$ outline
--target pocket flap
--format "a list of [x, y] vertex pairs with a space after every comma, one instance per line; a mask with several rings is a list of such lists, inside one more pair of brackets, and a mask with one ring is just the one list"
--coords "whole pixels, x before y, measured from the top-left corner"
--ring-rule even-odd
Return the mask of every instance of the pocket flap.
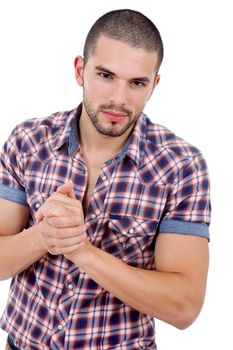
[[154, 235], [156, 234], [157, 222], [155, 221], [145, 220], [139, 219], [135, 217], [130, 217], [118, 215], [110, 214], [110, 216], [109, 227], [116, 231], [120, 231], [123, 235], [126, 235], [131, 237], [136, 236], [148, 236]]

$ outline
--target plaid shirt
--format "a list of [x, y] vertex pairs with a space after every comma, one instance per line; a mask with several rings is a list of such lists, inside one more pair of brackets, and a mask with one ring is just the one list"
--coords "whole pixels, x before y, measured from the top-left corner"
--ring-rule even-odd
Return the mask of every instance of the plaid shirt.
[[[86, 230], [92, 244], [108, 252], [130, 265], [141, 268], [154, 269], [155, 241], [157, 234], [167, 232], [196, 235], [209, 239], [208, 230], [210, 209], [208, 176], [205, 162], [199, 150], [184, 141], [162, 126], [153, 124], [146, 115], [142, 114], [137, 123], [123, 150], [112, 159], [106, 162], [103, 166], [94, 190], [85, 220]], [[1, 319], [0, 325], [14, 340], [15, 345], [24, 350], [74, 350], [78, 349], [93, 350], [120, 349], [125, 350], [156, 349], [154, 323], [154, 319], [125, 304], [90, 279], [88, 275], [62, 255], [55, 256], [47, 254], [27, 269], [12, 279], [7, 307]], [[47, 118], [34, 119], [28, 120], [16, 127], [3, 147], [0, 159], [0, 197], [29, 206], [31, 215], [29, 226], [35, 224], [35, 213], [41, 205], [57, 188], [69, 179], [73, 181], [77, 199], [82, 201], [87, 183], [87, 172], [78, 141], [77, 125], [81, 110], [81, 106], [69, 112], [56, 113]]]

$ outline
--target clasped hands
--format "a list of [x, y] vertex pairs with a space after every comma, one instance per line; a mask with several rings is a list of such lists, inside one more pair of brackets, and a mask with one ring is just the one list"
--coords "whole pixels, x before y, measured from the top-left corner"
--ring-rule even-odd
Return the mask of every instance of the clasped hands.
[[72, 182], [68, 182], [58, 188], [45, 202], [40, 208], [36, 214], [37, 224], [40, 225], [40, 235], [43, 246], [48, 252], [54, 255], [62, 254], [73, 262], [80, 259], [82, 254], [91, 244], [87, 238], [85, 231], [83, 210], [81, 202], [76, 199]]

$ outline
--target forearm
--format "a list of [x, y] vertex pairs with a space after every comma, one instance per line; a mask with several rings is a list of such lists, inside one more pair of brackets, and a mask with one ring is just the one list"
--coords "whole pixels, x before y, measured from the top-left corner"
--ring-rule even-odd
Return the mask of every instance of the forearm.
[[0, 280], [4, 280], [10, 278], [26, 269], [32, 264], [41, 258], [46, 252], [45, 248], [44, 248], [39, 239], [38, 229], [37, 229], [36, 225], [19, 233], [14, 235], [4, 236], [0, 236]]
[[91, 252], [88, 256], [88, 259], [83, 259], [80, 265], [79, 257], [77, 257], [77, 264], [95, 281], [104, 288], [126, 304], [129, 305], [143, 313], [150, 315], [173, 325], [179, 328], [185, 328], [192, 320], [183, 320], [189, 313], [188, 307], [193, 304], [189, 300], [189, 294], [188, 292], [190, 284], [186, 276], [180, 273], [163, 272], [139, 269], [128, 265], [111, 255], [93, 246], [90, 248]]

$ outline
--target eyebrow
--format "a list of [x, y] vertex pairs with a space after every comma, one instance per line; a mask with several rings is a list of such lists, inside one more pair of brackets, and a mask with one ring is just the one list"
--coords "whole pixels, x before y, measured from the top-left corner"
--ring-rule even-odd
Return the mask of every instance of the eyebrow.
[[[116, 74], [112, 72], [108, 69], [100, 65], [96, 65], [98, 66], [95, 66], [95, 69], [99, 71], [107, 73], [113, 76], [116, 76]], [[135, 80], [136, 82], [136, 80], [141, 81], [146, 83], [150, 83], [150, 79], [147, 77], [134, 77], [136, 78], [132, 78], [131, 80]]]

